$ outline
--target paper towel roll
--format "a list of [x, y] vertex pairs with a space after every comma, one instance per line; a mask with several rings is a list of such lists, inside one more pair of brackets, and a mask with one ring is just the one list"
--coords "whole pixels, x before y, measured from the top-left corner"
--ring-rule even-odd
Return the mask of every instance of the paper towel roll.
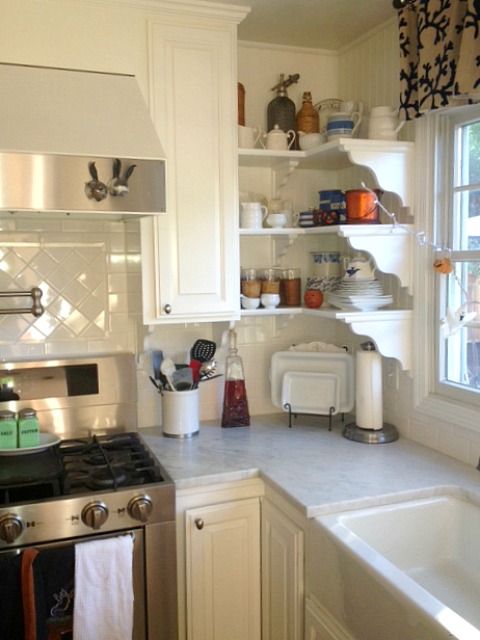
[[356, 353], [356, 425], [361, 428], [376, 430], [381, 429], [383, 425], [382, 375], [382, 363], [380, 354], [374, 350], [363, 350]]

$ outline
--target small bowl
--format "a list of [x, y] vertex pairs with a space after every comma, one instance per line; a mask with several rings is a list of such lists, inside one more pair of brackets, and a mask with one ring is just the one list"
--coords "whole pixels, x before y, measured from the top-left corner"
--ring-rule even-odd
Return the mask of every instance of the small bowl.
[[299, 136], [299, 145], [301, 150], [306, 150], [314, 148], [324, 143], [325, 141], [325, 136], [320, 133], [305, 133]]
[[260, 299], [263, 307], [269, 309], [274, 308], [278, 306], [280, 302], [280, 295], [278, 294], [262, 294]]
[[241, 305], [243, 309], [247, 309], [248, 310], [253, 309], [257, 309], [260, 305], [260, 298], [250, 298], [242, 295], [241, 300]]

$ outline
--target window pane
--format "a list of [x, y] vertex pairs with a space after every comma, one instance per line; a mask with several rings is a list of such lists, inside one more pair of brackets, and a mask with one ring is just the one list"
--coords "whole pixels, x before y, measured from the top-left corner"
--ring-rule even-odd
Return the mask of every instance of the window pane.
[[[457, 261], [453, 263], [455, 271], [448, 278], [447, 322], [447, 332], [452, 334], [445, 341], [444, 364], [444, 380], [480, 391], [480, 260], [472, 261]], [[477, 313], [466, 324], [462, 324], [462, 320], [470, 313]]]
[[480, 122], [478, 121], [471, 124], [465, 125], [461, 127], [458, 135], [456, 149], [457, 158], [456, 169], [455, 186], [462, 186], [470, 184], [480, 184]]
[[480, 189], [458, 192], [455, 198], [454, 238], [453, 247], [457, 250], [480, 250]]

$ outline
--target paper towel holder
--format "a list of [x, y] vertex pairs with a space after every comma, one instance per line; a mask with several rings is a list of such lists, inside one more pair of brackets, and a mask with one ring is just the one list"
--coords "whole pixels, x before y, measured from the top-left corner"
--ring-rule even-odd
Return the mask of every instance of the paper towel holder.
[[[343, 436], [347, 439], [357, 442], [372, 444], [382, 444], [396, 441], [399, 437], [396, 427], [390, 424], [381, 422], [381, 428], [367, 428], [364, 426], [359, 426], [355, 421], [346, 425], [343, 432]], [[362, 354], [362, 352], [376, 352], [375, 346], [373, 342], [369, 341], [361, 344], [361, 350], [357, 354], [357, 363], [356, 372], [358, 377], [360, 367], [358, 366], [359, 362], [358, 354]], [[359, 404], [365, 400], [363, 395], [359, 392], [359, 386], [357, 378], [356, 393], [356, 400], [357, 412], [359, 412]], [[381, 357], [378, 353], [378, 361], [376, 361], [376, 373], [380, 381], [382, 376], [381, 367]], [[382, 413], [382, 398], [375, 398], [372, 393], [370, 400], [372, 402], [377, 402], [381, 405], [374, 407]], [[373, 371], [364, 371], [364, 375], [373, 377]]]

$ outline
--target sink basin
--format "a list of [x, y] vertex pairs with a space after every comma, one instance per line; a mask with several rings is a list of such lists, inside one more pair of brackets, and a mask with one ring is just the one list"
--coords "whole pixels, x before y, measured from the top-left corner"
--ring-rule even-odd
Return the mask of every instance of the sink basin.
[[[403, 628], [398, 630], [398, 639], [455, 638], [463, 640], [480, 640], [480, 506], [471, 499], [449, 494], [317, 517], [316, 525], [320, 530], [316, 539], [320, 544], [327, 545], [330, 561], [324, 561], [321, 570], [338, 572], [337, 588], [343, 603], [338, 610], [348, 624], [356, 628], [351, 629], [357, 639], [381, 637], [377, 631], [371, 636], [358, 627], [358, 609], [360, 601], [374, 614], [377, 606], [385, 617], [395, 621], [395, 616], [403, 612]], [[355, 593], [356, 614], [348, 609], [353, 598], [347, 594], [349, 581], [357, 584], [363, 571], [365, 575], [364, 592]], [[329, 595], [324, 601], [334, 610], [337, 606]], [[396, 631], [384, 628], [390, 639], [397, 638]], [[325, 596], [320, 588], [319, 600]], [[329, 575], [334, 585], [336, 577]], [[374, 604], [368, 593], [376, 598]]]

